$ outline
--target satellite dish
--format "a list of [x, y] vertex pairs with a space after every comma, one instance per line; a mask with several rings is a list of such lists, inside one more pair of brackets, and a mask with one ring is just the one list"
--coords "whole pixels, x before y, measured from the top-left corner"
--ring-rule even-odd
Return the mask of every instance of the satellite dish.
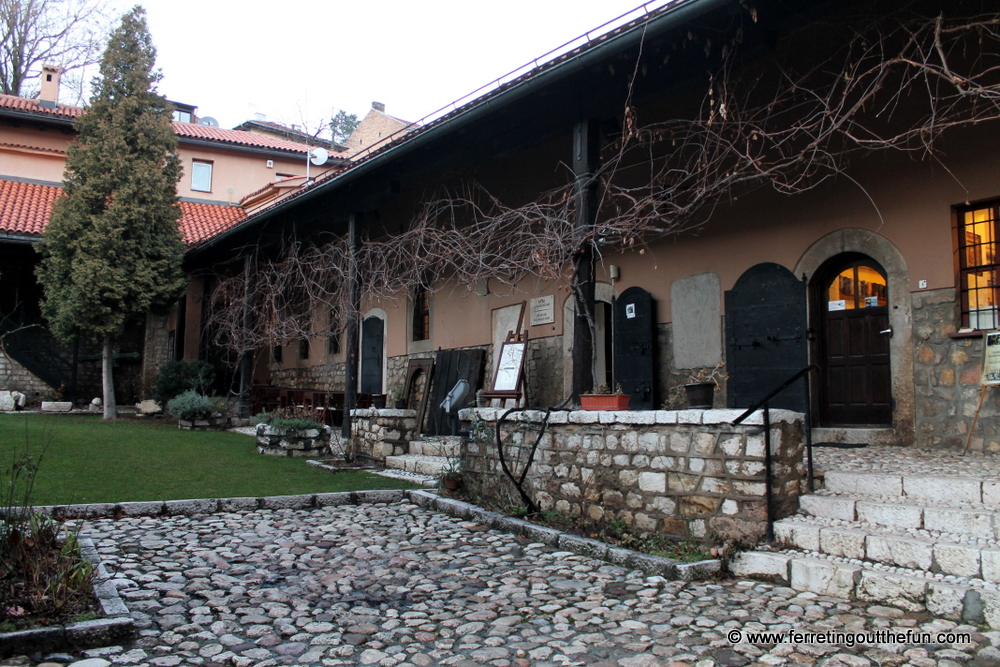
[[311, 163], [316, 166], [321, 166], [325, 164], [329, 158], [329, 154], [326, 149], [319, 147], [314, 147], [309, 152], [309, 159]]
[[201, 125], [211, 127], [219, 127], [219, 123], [215, 118], [206, 116], [199, 119], [198, 123]]

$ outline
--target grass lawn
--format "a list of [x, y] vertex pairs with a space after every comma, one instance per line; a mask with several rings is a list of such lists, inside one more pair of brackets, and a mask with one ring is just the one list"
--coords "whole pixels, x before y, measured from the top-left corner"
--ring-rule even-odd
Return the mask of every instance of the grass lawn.
[[258, 455], [253, 438], [239, 433], [188, 431], [178, 429], [175, 421], [124, 419], [106, 423], [97, 415], [0, 414], [0, 481], [8, 482], [12, 463], [27, 448], [34, 457], [43, 454], [31, 501], [37, 505], [277, 495], [379, 489], [417, 488], [409, 483], [377, 476], [361, 471], [330, 473], [306, 465], [304, 460]]

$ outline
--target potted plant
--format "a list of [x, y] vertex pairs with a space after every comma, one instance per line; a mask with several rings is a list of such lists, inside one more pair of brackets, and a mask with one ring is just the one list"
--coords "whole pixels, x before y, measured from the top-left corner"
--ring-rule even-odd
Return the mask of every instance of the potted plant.
[[392, 386], [389, 395], [392, 407], [396, 409], [406, 409], [403, 386], [400, 384], [396, 384]]
[[444, 465], [437, 475], [438, 486], [439, 490], [455, 491], [461, 486], [463, 467], [463, 461], [460, 457], [452, 456], [448, 456]]
[[728, 375], [722, 371], [724, 362], [720, 362], [714, 369], [702, 368], [691, 373], [689, 382], [683, 385], [687, 396], [688, 407], [692, 409], [711, 409], [714, 404], [714, 394], [722, 389], [718, 379], [728, 379]]
[[614, 393], [611, 392], [610, 387], [606, 384], [602, 384], [592, 390], [591, 394], [580, 394], [582, 410], [627, 410], [629, 405], [630, 395], [624, 394], [620, 384], [616, 385], [616, 389]]

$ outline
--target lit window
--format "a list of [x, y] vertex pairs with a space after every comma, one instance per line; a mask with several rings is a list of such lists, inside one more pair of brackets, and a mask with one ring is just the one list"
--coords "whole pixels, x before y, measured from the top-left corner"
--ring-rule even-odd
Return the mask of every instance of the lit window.
[[427, 285], [421, 284], [415, 289], [413, 299], [413, 334], [412, 341], [429, 340], [430, 307], [429, 302], [430, 293]]
[[212, 162], [196, 160], [192, 162], [191, 177], [191, 189], [195, 191], [211, 192], [212, 184], [212, 170], [213, 164]]
[[998, 328], [1000, 321], [997, 304], [997, 292], [999, 284], [997, 273], [998, 267], [996, 245], [1000, 203], [995, 201], [985, 204], [956, 208], [956, 235], [959, 276], [958, 282], [963, 326], [981, 330]]

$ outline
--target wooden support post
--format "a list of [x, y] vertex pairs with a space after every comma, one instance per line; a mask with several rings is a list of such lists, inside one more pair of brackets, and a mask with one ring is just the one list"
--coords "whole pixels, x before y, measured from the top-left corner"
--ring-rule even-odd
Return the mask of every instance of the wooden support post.
[[973, 420], [968, 433], [966, 442], [962, 453], [963, 457], [967, 452], [969, 448], [975, 427], [976, 427], [978, 420], [989, 386], [982, 384], [978, 403]]
[[579, 394], [589, 392], [594, 385], [594, 314], [595, 310], [594, 255], [594, 240], [591, 234], [596, 221], [596, 190], [593, 176], [599, 157], [599, 147], [597, 139], [597, 123], [591, 120], [581, 120], [574, 126], [573, 145], [573, 167], [576, 180], [576, 217], [574, 222], [576, 246], [572, 284], [575, 308], [572, 354], [572, 396], [575, 401], [579, 401]]

